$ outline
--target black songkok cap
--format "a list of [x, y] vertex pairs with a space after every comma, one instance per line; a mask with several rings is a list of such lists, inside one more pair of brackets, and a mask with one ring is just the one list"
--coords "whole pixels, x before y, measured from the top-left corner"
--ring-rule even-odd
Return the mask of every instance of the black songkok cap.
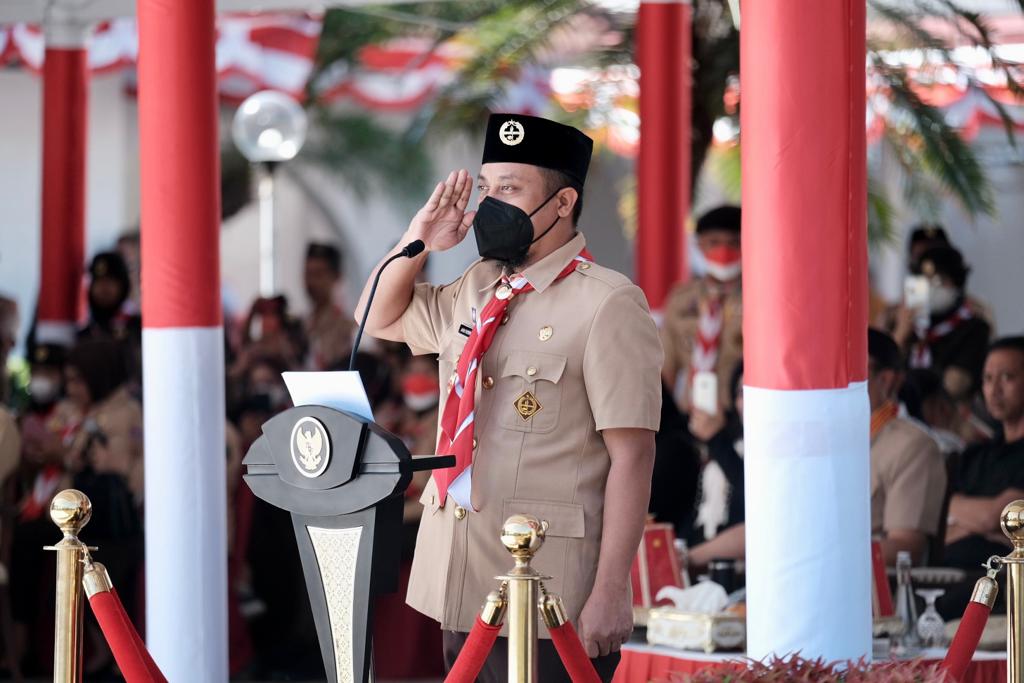
[[335, 273], [341, 273], [341, 253], [339, 249], [333, 245], [322, 243], [310, 243], [307, 248], [306, 259], [319, 259], [324, 260]]
[[116, 280], [123, 284], [126, 288], [130, 288], [130, 280], [127, 266], [122, 256], [117, 252], [103, 252], [96, 255], [92, 260], [89, 271], [92, 279], [108, 277]]
[[941, 225], [935, 224], [922, 224], [915, 227], [912, 231], [909, 238], [909, 244], [912, 245], [922, 242], [928, 242], [935, 246], [945, 245], [950, 246], [950, 242], [947, 233]]
[[701, 216], [696, 223], [696, 230], [697, 234], [713, 230], [720, 230], [740, 233], [741, 229], [741, 211], [740, 207], [731, 205], [723, 205], [710, 210]]
[[32, 349], [30, 353], [30, 361], [32, 365], [43, 366], [62, 367], [65, 363], [67, 352], [66, 348], [60, 345], [49, 343], [37, 343]]
[[562, 172], [578, 183], [580, 188], [584, 186], [593, 149], [593, 140], [575, 128], [542, 118], [515, 114], [491, 114], [488, 123], [483, 154], [482, 163], [505, 162], [527, 164]]

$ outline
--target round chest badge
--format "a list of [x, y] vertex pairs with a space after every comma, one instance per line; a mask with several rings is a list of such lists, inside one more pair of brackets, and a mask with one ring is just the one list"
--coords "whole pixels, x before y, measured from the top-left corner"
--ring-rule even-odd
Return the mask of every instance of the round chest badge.
[[525, 138], [525, 133], [522, 124], [513, 120], [509, 120], [502, 125], [499, 131], [499, 137], [504, 144], [510, 146], [518, 145]]
[[292, 459], [298, 471], [305, 477], [314, 478], [320, 476], [327, 468], [330, 457], [330, 444], [325, 427], [320, 421], [312, 417], [304, 417], [297, 421], [292, 431], [290, 445]]

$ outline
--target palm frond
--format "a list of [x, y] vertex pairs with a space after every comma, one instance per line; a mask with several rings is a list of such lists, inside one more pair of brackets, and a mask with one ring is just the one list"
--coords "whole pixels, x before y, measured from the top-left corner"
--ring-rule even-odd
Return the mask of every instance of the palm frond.
[[867, 213], [868, 243], [872, 246], [880, 246], [893, 243], [896, 239], [895, 220], [895, 210], [884, 184], [872, 176], [869, 176], [867, 186]]
[[410, 197], [420, 195], [427, 189], [432, 169], [427, 153], [423, 147], [399, 133], [383, 127], [368, 115], [348, 113], [341, 114], [318, 109], [314, 111], [319, 139], [315, 145], [307, 145], [304, 156], [337, 172], [358, 195], [368, 194], [375, 184], [387, 183], [386, 189], [397, 197]]
[[976, 156], [957, 131], [947, 124], [941, 111], [922, 101], [910, 86], [905, 72], [887, 67], [876, 61], [873, 67], [885, 80], [890, 92], [890, 98], [894, 111], [890, 118], [891, 125], [906, 126], [913, 135], [913, 145], [904, 148], [909, 151], [917, 147], [916, 153], [922, 168], [936, 178], [962, 205], [970, 215], [994, 215], [994, 198], [987, 178]]

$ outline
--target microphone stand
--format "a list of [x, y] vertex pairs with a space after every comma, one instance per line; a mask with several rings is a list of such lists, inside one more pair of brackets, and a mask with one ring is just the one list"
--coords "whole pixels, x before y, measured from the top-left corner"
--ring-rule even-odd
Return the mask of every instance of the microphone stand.
[[425, 243], [421, 240], [415, 240], [407, 245], [399, 252], [390, 257], [381, 265], [376, 274], [371, 288], [353, 346], [348, 367], [348, 371], [354, 371], [357, 353], [367, 321], [369, 311], [377, 290], [378, 285], [385, 268], [393, 262], [401, 258], [414, 258], [425, 250]]

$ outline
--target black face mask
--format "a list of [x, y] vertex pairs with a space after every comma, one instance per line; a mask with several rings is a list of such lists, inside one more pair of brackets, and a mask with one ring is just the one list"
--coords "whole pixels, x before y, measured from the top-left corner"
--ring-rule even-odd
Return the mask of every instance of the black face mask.
[[558, 216], [538, 237], [534, 238], [531, 218], [564, 188], [559, 188], [529, 215], [518, 207], [489, 196], [484, 198], [480, 204], [473, 222], [474, 231], [480, 257], [498, 260], [514, 268], [525, 262], [531, 245], [545, 236], [558, 223]]

